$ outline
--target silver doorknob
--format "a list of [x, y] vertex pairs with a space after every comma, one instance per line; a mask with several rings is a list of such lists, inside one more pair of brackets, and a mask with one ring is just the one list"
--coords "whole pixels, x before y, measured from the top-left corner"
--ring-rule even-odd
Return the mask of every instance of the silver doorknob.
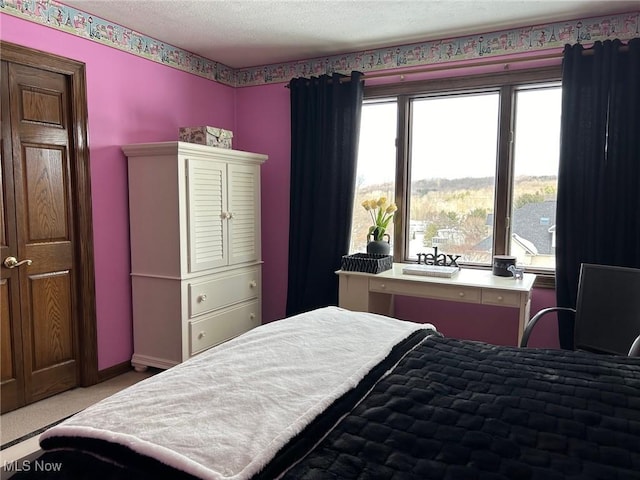
[[3, 263], [6, 268], [12, 269], [16, 267], [20, 266], [24, 264], [31, 265], [33, 260], [27, 259], [21, 261], [18, 261], [15, 257], [11, 256], [7, 257], [6, 257]]

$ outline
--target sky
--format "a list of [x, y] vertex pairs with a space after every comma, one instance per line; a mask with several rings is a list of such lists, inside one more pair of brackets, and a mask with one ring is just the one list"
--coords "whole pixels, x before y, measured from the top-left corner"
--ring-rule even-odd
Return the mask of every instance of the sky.
[[[499, 103], [497, 94], [482, 94], [472, 96], [417, 100], [414, 104], [413, 117], [414, 121], [412, 155], [412, 180], [431, 178], [487, 177], [494, 175], [495, 169], [497, 122], [486, 122], [486, 118], [497, 118]], [[515, 175], [557, 175], [559, 144], [561, 93], [560, 87], [542, 90], [523, 90], [518, 92], [515, 143]], [[358, 160], [358, 185], [367, 185], [395, 181], [396, 103], [379, 103], [374, 105], [366, 104], [363, 109]]]

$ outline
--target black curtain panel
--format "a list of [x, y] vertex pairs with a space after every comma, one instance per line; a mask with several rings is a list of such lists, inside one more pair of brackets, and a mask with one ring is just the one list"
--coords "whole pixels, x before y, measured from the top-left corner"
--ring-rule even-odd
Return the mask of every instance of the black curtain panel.
[[[640, 38], [635, 38], [624, 45], [618, 40], [597, 41], [589, 50], [579, 44], [565, 47], [563, 60], [561, 141], [557, 199], [556, 290], [558, 306], [575, 307], [581, 262], [634, 267], [640, 268]], [[573, 323], [571, 318], [559, 316], [560, 344], [562, 348], [573, 349]], [[613, 319], [602, 319], [607, 328], [614, 328]]]
[[354, 195], [357, 152], [364, 84], [361, 72], [352, 72], [350, 77], [337, 73], [316, 78], [298, 78], [290, 81], [291, 117], [291, 162], [289, 252], [287, 316], [324, 306], [337, 304], [338, 290], [338, 279], [335, 271], [340, 268], [342, 256], [348, 253]]

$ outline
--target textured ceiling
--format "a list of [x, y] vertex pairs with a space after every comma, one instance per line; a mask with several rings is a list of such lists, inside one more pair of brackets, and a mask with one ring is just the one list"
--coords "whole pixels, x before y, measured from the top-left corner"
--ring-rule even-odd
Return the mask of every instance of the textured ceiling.
[[485, 33], [506, 28], [634, 11], [640, 8], [640, 0], [627, 1], [585, 0], [471, 0], [279, 0], [275, 1], [257, 0], [61, 0], [64, 4], [129, 28], [146, 35], [234, 68], [239, 68], [305, 59], [429, 40], [444, 39], [468, 34]]

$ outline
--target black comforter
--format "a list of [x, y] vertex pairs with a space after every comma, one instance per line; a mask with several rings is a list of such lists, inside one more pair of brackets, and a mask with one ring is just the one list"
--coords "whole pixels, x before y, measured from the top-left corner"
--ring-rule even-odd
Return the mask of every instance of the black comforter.
[[[275, 478], [285, 470], [285, 479], [582, 479], [640, 479], [640, 358], [600, 356], [588, 353], [503, 347], [439, 337], [432, 334], [399, 361], [395, 358], [377, 370], [378, 378], [369, 378], [360, 385], [361, 392], [352, 392], [339, 401], [280, 454], [261, 474], [261, 478]], [[162, 466], [151, 465], [142, 458], [126, 466], [118, 466], [79, 452], [47, 452], [40, 458], [41, 462], [64, 462], [61, 472], [25, 472], [13, 478], [89, 478], [93, 480], [124, 478], [178, 478], [178, 472], [161, 472]]]
[[287, 479], [353, 478], [364, 479], [602, 479], [640, 479], [640, 359], [598, 356], [586, 353], [543, 350], [525, 350], [443, 338], [431, 337], [406, 357], [389, 376], [380, 381], [367, 398], [329, 434], [315, 450], [286, 474]]

